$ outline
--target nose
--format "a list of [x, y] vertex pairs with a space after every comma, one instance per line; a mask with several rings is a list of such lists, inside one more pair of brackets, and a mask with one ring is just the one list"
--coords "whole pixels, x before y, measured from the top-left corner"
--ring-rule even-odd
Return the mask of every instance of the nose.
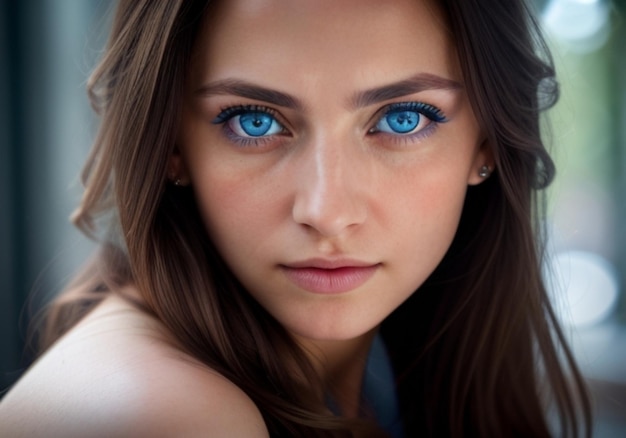
[[367, 215], [366, 195], [367, 189], [367, 158], [360, 154], [356, 145], [343, 144], [327, 139], [311, 143], [305, 147], [305, 152], [301, 155], [296, 178], [296, 189], [292, 212], [293, 219], [297, 223], [313, 229], [323, 237], [336, 237], [364, 223]]

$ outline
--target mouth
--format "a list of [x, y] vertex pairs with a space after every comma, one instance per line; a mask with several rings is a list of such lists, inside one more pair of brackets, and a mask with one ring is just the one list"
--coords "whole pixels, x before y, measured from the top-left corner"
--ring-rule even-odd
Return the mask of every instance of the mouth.
[[341, 260], [333, 261], [317, 260], [312, 260], [285, 265], [280, 265], [280, 267], [287, 278], [297, 286], [312, 293], [321, 294], [339, 294], [351, 291], [362, 285], [370, 279], [380, 267], [379, 263], [374, 264], [357, 261]]

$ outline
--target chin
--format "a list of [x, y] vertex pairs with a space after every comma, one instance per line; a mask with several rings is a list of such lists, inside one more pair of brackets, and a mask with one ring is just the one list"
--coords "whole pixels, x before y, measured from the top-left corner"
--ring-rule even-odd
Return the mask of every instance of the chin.
[[353, 340], [368, 334], [377, 329], [381, 321], [376, 320], [369, 323], [352, 318], [352, 321], [346, 319], [339, 321], [335, 320], [320, 324], [320, 321], [316, 321], [315, 324], [310, 324], [304, 325], [300, 323], [296, 325], [283, 324], [289, 332], [299, 339], [321, 342], [337, 342]]

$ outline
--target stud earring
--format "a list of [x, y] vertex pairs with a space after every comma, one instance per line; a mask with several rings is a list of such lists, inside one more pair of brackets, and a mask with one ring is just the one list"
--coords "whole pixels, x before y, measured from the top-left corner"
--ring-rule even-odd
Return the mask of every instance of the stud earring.
[[486, 165], [483, 165], [479, 170], [478, 175], [482, 178], [487, 178], [490, 174], [490, 167]]
[[177, 178], [174, 182], [175, 187], [176, 186], [180, 186], [181, 184], [181, 180]]

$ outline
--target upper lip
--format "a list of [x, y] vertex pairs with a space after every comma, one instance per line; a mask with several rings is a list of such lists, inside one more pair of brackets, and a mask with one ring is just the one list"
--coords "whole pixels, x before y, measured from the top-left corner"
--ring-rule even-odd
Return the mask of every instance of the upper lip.
[[310, 259], [282, 264], [282, 266], [293, 269], [306, 268], [329, 269], [334, 269], [350, 267], [370, 267], [378, 264], [354, 259], [343, 258], [339, 259], [312, 258]]

